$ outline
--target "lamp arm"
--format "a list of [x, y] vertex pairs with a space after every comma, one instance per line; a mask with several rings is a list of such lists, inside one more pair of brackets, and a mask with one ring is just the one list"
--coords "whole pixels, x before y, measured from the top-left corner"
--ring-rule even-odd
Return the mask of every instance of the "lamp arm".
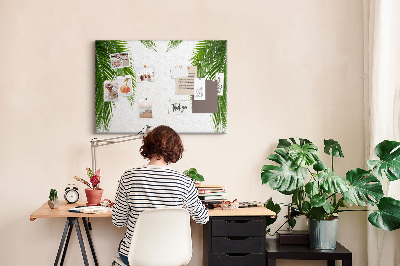
[[104, 139], [100, 139], [94, 138], [90, 141], [91, 145], [92, 168], [93, 172], [97, 171], [96, 170], [96, 147], [106, 146], [107, 145], [126, 142], [141, 139], [143, 139], [146, 134], [153, 129], [151, 127], [147, 125], [137, 134], [133, 135], [128, 135], [110, 138]]

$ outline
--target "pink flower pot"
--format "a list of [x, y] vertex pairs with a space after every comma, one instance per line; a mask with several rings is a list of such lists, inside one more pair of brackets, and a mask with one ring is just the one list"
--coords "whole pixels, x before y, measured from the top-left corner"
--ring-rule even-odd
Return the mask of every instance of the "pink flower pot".
[[87, 199], [87, 206], [96, 206], [100, 203], [103, 191], [103, 189], [99, 188], [94, 189], [86, 188], [85, 191]]

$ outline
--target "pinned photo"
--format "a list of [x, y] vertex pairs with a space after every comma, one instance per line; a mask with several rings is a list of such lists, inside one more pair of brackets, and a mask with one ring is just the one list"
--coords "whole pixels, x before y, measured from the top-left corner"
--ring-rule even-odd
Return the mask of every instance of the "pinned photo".
[[150, 66], [146, 67], [146, 66], [144, 67], [136, 68], [136, 82], [153, 82], [154, 80], [154, 67]]
[[152, 102], [146, 98], [144, 99], [139, 99], [139, 118], [152, 118]]
[[118, 101], [118, 82], [114, 81], [105, 81], [104, 84], [104, 102], [113, 102]]
[[129, 53], [125, 52], [124, 53], [120, 53], [110, 54], [110, 58], [111, 66], [112, 69], [118, 68], [129, 67], [130, 65], [129, 57]]
[[117, 77], [118, 87], [119, 88], [118, 93], [123, 96], [132, 96], [133, 94], [132, 81], [132, 77], [129, 75], [124, 75], [126, 76], [121, 76]]

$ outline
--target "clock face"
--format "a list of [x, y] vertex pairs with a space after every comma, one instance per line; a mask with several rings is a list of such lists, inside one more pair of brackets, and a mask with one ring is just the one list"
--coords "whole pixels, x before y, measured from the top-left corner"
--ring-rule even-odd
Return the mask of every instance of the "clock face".
[[65, 199], [66, 199], [68, 203], [74, 203], [78, 201], [79, 197], [79, 195], [77, 191], [75, 190], [68, 190], [65, 194]]

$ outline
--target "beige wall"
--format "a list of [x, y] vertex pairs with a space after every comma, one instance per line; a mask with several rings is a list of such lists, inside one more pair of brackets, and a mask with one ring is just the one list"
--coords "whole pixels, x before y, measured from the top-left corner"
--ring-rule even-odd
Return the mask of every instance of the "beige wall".
[[[341, 175], [350, 169], [363, 166], [364, 145], [363, 101], [363, 44], [362, 1], [334, 0], [280, 1], [133, 1], [76, 1], [54, 0], [22, 1], [2, 0], [0, 4], [1, 37], [0, 48], [1, 60], [0, 75], [3, 85], [0, 91], [0, 156], [1, 200], [4, 214], [0, 220], [0, 254], [3, 265], [49, 265], [53, 263], [65, 221], [61, 219], [43, 219], [29, 223], [29, 214], [46, 201], [50, 188], [56, 188], [60, 195], [74, 175], [85, 176], [84, 169], [91, 163], [89, 139], [106, 135], [94, 135], [94, 41], [98, 39], [188, 39], [228, 39], [228, 65], [228, 135], [183, 135], [186, 150], [183, 159], [173, 167], [180, 171], [193, 166], [203, 173], [208, 183], [225, 185], [231, 199], [264, 201], [270, 197], [282, 202], [288, 199], [262, 185], [260, 179], [260, 170], [266, 156], [273, 151], [279, 137], [307, 137], [321, 147], [324, 138], [333, 138], [341, 142], [346, 158], [337, 161], [336, 168]], [[146, 162], [138, 156], [139, 142], [99, 148], [98, 167], [102, 169], [102, 184], [106, 197], [113, 199], [119, 177], [125, 169]], [[353, 252], [354, 265], [366, 265], [366, 214], [347, 213], [340, 216], [338, 240]], [[107, 219], [91, 219], [93, 226], [93, 238], [101, 265], [108, 265], [112, 256], [117, 254], [116, 247], [124, 231], [116, 228]], [[201, 226], [193, 226], [194, 252], [191, 265], [201, 265]], [[75, 233], [71, 241], [65, 265], [80, 265], [82, 262]], [[295, 265], [287, 261], [279, 265]], [[304, 222], [300, 222], [299, 228], [304, 227]], [[304, 262], [296, 265], [308, 265]]]

